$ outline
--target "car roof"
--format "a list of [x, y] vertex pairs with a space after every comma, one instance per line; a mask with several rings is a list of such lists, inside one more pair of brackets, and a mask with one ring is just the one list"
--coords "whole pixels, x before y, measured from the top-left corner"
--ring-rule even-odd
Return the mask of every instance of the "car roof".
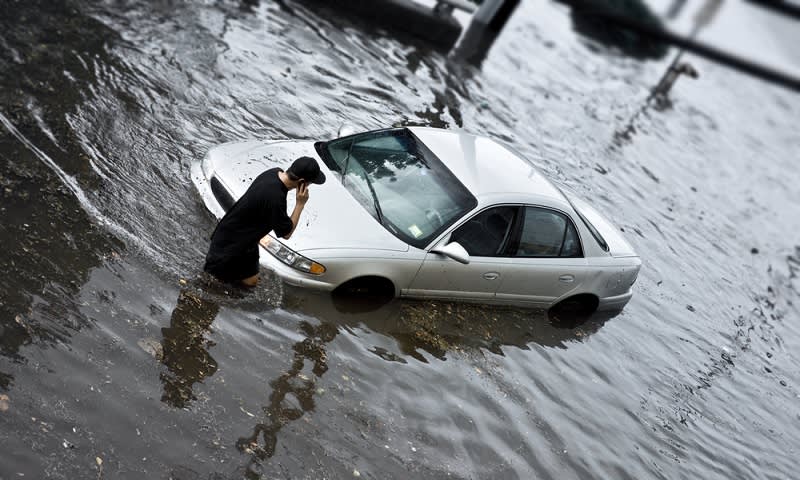
[[569, 205], [563, 194], [529, 162], [501, 144], [489, 138], [462, 132], [426, 127], [408, 127], [457, 177], [483, 203], [490, 198], [495, 199], [508, 196], [504, 201], [512, 201], [515, 197], [520, 202], [534, 202], [554, 206]]

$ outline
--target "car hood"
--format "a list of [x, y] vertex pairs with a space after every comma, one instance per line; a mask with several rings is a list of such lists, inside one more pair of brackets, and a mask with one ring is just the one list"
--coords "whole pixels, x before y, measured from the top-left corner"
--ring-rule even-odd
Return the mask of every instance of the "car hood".
[[[294, 159], [300, 156], [309, 156], [316, 159], [327, 179], [323, 185], [311, 185], [309, 189], [309, 200], [301, 216], [299, 225], [290, 239], [281, 241], [294, 250], [300, 252], [318, 249], [356, 249], [406, 251], [410, 246], [385, 229], [341, 184], [338, 173], [331, 172], [317, 154], [313, 141], [249, 141], [224, 144], [211, 149], [203, 162], [203, 172], [208, 180], [214, 174], [235, 200], [241, 197], [255, 178], [265, 170], [276, 167], [286, 169]], [[291, 190], [287, 196], [287, 211], [290, 215], [295, 205], [295, 192]]]

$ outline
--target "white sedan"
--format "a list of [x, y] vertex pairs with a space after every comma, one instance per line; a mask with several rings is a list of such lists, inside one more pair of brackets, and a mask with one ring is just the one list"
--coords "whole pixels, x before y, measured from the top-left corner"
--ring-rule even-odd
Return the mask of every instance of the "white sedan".
[[[206, 206], [218, 218], [244, 193], [256, 175], [275, 166], [287, 168], [295, 158], [306, 155], [317, 159], [328, 180], [324, 185], [311, 185], [310, 198], [290, 241], [269, 237], [261, 243], [260, 262], [290, 284], [330, 291], [387, 292], [393, 296], [540, 307], [569, 306], [582, 312], [622, 309], [629, 300], [642, 262], [617, 228], [585, 202], [559, 189], [516, 153], [492, 139], [459, 132], [431, 128], [409, 127], [359, 133], [324, 142], [294, 140], [233, 142], [214, 147], [192, 167], [192, 178]], [[288, 195], [290, 212], [294, 198]]]

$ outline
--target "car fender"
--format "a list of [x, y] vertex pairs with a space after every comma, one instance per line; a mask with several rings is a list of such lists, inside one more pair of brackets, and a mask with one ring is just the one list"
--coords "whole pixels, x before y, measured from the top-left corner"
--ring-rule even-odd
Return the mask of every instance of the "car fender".
[[360, 277], [376, 276], [386, 278], [394, 284], [395, 290], [395, 296], [399, 296], [403, 290], [407, 289], [421, 267], [425, 252], [412, 247], [407, 252], [387, 251], [366, 251], [351, 249], [311, 250], [304, 252], [310, 257], [326, 266], [327, 281], [337, 287], [347, 282]]

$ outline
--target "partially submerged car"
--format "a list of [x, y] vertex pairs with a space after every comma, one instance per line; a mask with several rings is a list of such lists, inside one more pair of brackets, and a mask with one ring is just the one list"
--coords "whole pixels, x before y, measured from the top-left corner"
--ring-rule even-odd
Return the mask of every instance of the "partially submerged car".
[[[556, 187], [521, 156], [492, 139], [456, 131], [419, 127], [406, 127], [365, 132], [325, 141], [292, 140], [232, 142], [215, 147], [192, 167], [192, 179], [209, 211], [221, 218], [261, 171], [278, 166], [286, 169], [297, 156], [316, 157], [328, 180], [325, 184], [311, 186], [309, 199], [295, 234], [288, 241], [270, 236], [261, 241], [260, 262], [288, 283], [321, 290], [385, 292], [400, 297], [440, 299], [549, 308], [567, 305], [582, 312], [622, 309], [629, 300], [642, 262], [617, 228], [584, 201]], [[294, 195], [286, 198], [292, 211]]]

